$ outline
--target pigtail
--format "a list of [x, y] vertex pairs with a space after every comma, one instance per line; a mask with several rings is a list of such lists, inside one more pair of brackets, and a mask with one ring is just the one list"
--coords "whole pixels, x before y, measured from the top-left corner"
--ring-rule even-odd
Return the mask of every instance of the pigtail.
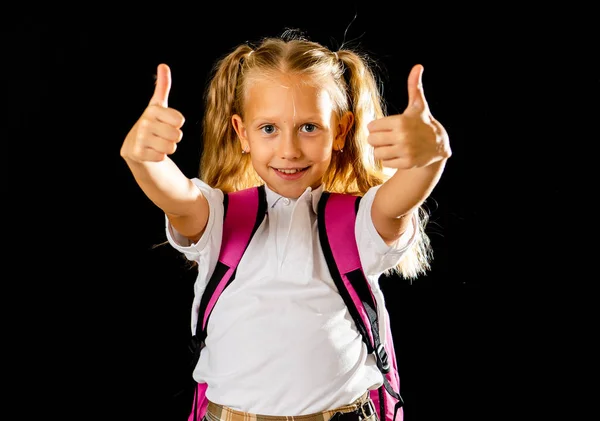
[[241, 147], [230, 118], [237, 113], [241, 115], [241, 97], [238, 84], [244, 62], [253, 50], [247, 45], [241, 45], [218, 61], [213, 69], [213, 74], [205, 94], [205, 111], [203, 121], [203, 148], [200, 169], [200, 178], [211, 186], [227, 192], [254, 185], [260, 184], [258, 176], [252, 167], [248, 155], [242, 154]]
[[371, 121], [384, 115], [384, 107], [375, 75], [367, 65], [366, 58], [351, 50], [340, 50], [332, 54], [339, 70], [336, 78], [342, 78], [341, 84], [346, 87], [346, 92], [348, 108], [354, 114], [354, 123], [347, 135], [347, 139], [343, 152], [333, 155], [331, 171], [326, 176], [326, 185], [329, 190], [353, 194], [363, 194], [372, 186], [381, 184], [386, 179], [381, 162], [374, 159], [373, 149], [367, 142], [368, 133], [367, 124]]
[[[356, 137], [354, 141], [346, 142], [347, 146], [356, 148], [356, 151], [349, 151], [357, 162], [363, 162], [365, 165], [353, 165], [359, 190], [364, 192], [371, 186], [380, 184], [386, 179], [390, 177], [392, 173], [386, 173], [380, 160], [375, 160], [372, 147], [367, 142], [368, 133], [367, 126], [370, 121], [386, 116], [387, 111], [382, 99], [380, 85], [367, 58], [360, 55], [356, 52], [348, 50], [339, 50], [336, 55], [344, 66], [344, 78], [346, 82], [350, 106], [354, 116], [353, 131], [347, 135]], [[430, 270], [430, 262], [433, 258], [429, 238], [425, 231], [429, 219], [429, 215], [423, 206], [417, 210], [417, 230], [416, 241], [411, 245], [411, 249], [406, 252], [393, 272], [402, 276], [407, 279], [414, 279]]]

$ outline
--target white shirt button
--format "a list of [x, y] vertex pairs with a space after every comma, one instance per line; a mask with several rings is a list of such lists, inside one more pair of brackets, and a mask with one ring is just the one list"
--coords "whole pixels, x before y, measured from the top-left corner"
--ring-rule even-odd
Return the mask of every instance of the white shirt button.
[[286, 205], [286, 206], [290, 204], [290, 202], [291, 202], [289, 198], [283, 198], [282, 200], [284, 205]]

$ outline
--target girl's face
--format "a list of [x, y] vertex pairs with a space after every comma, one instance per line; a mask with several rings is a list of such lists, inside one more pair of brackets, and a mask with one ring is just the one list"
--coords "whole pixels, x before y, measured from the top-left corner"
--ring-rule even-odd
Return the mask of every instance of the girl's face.
[[270, 189], [285, 197], [298, 198], [309, 187], [316, 188], [320, 186], [324, 175], [331, 161], [333, 151], [343, 148], [345, 135], [353, 122], [351, 113], [338, 120], [334, 112], [334, 103], [325, 89], [304, 84], [301, 77], [282, 75], [276, 78], [262, 78], [253, 82], [247, 92], [243, 119], [238, 115], [232, 116], [232, 122], [240, 140], [242, 149], [249, 153], [255, 169]]

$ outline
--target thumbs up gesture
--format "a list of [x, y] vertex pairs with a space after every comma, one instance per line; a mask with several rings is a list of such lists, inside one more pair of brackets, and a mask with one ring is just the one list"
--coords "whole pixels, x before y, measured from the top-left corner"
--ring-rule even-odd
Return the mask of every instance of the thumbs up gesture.
[[374, 148], [374, 157], [382, 161], [383, 165], [390, 168], [403, 169], [421, 168], [445, 159], [451, 156], [451, 152], [448, 135], [445, 129], [431, 114], [423, 90], [422, 81], [423, 65], [415, 65], [410, 72], [407, 83], [409, 103], [403, 114], [389, 116], [375, 120], [369, 123], [368, 128], [369, 132], [368, 141]]
[[124, 159], [135, 162], [158, 162], [164, 160], [166, 156], [174, 153], [183, 134], [181, 129], [185, 120], [182, 114], [178, 111], [168, 107], [168, 98], [171, 86], [171, 77], [170, 68], [165, 64], [160, 64], [157, 69], [157, 79], [155, 89], [149, 104], [127, 135], [122, 145], [120, 153]]

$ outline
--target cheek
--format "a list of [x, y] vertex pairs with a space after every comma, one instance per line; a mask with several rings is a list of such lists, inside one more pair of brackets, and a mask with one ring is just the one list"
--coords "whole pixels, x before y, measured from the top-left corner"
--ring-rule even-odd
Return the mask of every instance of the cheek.
[[259, 158], [263, 159], [268, 156], [272, 155], [273, 151], [272, 149], [272, 145], [265, 141], [260, 139], [256, 140], [252, 139], [249, 139], [249, 143], [251, 150], [250, 150], [252, 157]]
[[332, 155], [332, 142], [321, 142], [309, 146], [311, 147], [307, 148], [306, 155], [316, 162], [320, 162], [329, 161]]
[[248, 136], [248, 143], [250, 146], [252, 154], [253, 153], [260, 154], [264, 154], [266, 149], [268, 149], [268, 143], [263, 140], [265, 139], [258, 138], [258, 139], [252, 136]]

